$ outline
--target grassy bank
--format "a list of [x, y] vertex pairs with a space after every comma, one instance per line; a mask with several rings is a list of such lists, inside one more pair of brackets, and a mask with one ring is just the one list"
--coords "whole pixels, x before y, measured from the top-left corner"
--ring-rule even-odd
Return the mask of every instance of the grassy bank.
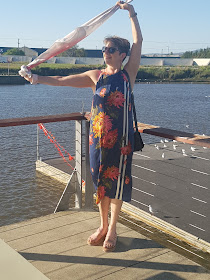
[[142, 82], [147, 82], [145, 81], [152, 82], [187, 82], [210, 83], [210, 66], [200, 67], [193, 66], [189, 67], [156, 67], [152, 66], [150, 67], [140, 67], [137, 76], [137, 81]]
[[[193, 66], [189, 67], [169, 67], [163, 66], [159, 67], [153, 66], [148, 67], [146, 66], [140, 66], [137, 76], [137, 82], [179, 82], [210, 83], [210, 66], [200, 67]], [[58, 64], [50, 64], [44, 63], [33, 69], [33, 73], [41, 75], [53, 75], [51, 76], [57, 75], [64, 76], [74, 74], [81, 73], [85, 71], [97, 68], [100, 69], [104, 67], [101, 65], [80, 65]], [[9, 71], [11, 75], [17, 75], [22, 63], [13, 63], [9, 64]], [[8, 71], [8, 64], [0, 64], [0, 75], [7, 75]]]

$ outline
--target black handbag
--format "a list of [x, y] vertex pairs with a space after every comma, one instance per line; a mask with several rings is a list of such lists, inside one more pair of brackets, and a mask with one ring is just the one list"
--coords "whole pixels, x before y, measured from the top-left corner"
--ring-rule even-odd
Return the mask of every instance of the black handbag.
[[140, 132], [138, 130], [138, 128], [136, 114], [135, 106], [134, 101], [134, 96], [132, 88], [131, 90], [131, 85], [129, 76], [126, 70], [123, 69], [123, 71], [125, 74], [128, 80], [129, 84], [129, 88], [131, 92], [131, 104], [133, 108], [133, 118], [135, 123], [134, 134], [134, 151], [142, 151], [143, 147], [144, 149], [144, 145]]
[[134, 133], [134, 151], [142, 151], [143, 147], [144, 149], [144, 144], [142, 139], [141, 136], [140, 132], [138, 131], [138, 127], [137, 122], [135, 106], [134, 101], [134, 95], [132, 90], [131, 95], [131, 100], [133, 108], [133, 115], [135, 124]]

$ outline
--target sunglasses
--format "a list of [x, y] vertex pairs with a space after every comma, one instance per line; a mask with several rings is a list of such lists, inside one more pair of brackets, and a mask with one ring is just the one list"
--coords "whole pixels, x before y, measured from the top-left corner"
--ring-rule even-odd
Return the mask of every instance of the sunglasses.
[[118, 49], [114, 47], [107, 47], [103, 46], [102, 49], [102, 53], [105, 53], [106, 51], [110, 54], [112, 54], [116, 52], [117, 50], [118, 52]]

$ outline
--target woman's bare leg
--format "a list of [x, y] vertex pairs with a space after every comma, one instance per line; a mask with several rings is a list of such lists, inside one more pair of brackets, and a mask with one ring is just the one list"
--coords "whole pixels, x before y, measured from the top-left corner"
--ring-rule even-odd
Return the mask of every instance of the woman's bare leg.
[[99, 228], [103, 229], [103, 232], [106, 233], [107, 233], [109, 223], [108, 222], [108, 216], [111, 199], [110, 198], [105, 196], [101, 201], [99, 204], [99, 209], [101, 221], [101, 227]]
[[116, 227], [119, 215], [122, 205], [122, 200], [115, 199], [111, 199], [110, 206], [111, 204], [111, 216], [109, 225], [108, 230], [105, 241], [103, 245], [104, 248], [106, 252], [115, 248], [117, 236], [116, 231]]
[[108, 229], [108, 216], [110, 204], [111, 199], [110, 198], [105, 196], [100, 202], [99, 205], [99, 209], [101, 224], [97, 231], [91, 235], [88, 239], [88, 244], [91, 245], [100, 245], [101, 241], [103, 242], [107, 233]]
[[116, 233], [116, 226], [118, 219], [119, 215], [122, 205], [122, 200], [115, 199], [111, 199], [111, 204], [110, 202], [111, 208], [111, 217], [109, 227], [109, 232], [111, 233], [113, 233], [111, 232]]

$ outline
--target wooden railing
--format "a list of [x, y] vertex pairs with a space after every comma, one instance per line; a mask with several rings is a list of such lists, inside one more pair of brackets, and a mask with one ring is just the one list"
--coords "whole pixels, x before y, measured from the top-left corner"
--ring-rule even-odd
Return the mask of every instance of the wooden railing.
[[164, 128], [157, 126], [150, 125], [142, 123], [138, 123], [138, 127], [140, 132], [143, 133], [166, 138], [178, 141], [178, 142], [187, 143], [192, 145], [196, 145], [210, 148], [210, 136], [208, 136], [196, 134], [180, 131]]
[[[180, 131], [169, 129], [142, 123], [138, 123], [138, 127], [140, 132], [146, 134], [172, 139], [181, 142], [210, 148], [210, 136], [201, 135]], [[75, 113], [56, 115], [41, 116], [31, 117], [20, 118], [4, 119], [0, 120], [0, 127], [18, 126], [36, 124], [41, 123], [64, 122], [62, 121], [79, 120], [77, 121], [85, 120], [89, 120], [90, 116], [90, 113], [83, 113], [77, 112]]]
[[0, 122], [0, 127], [21, 126], [24, 125], [29, 125], [41, 123], [48, 123], [59, 122], [75, 120], [81, 121], [86, 119], [84, 114], [77, 112], [75, 113], [64, 114], [56, 115], [41, 116], [31, 117], [19, 118], [5, 119], [1, 119]]

